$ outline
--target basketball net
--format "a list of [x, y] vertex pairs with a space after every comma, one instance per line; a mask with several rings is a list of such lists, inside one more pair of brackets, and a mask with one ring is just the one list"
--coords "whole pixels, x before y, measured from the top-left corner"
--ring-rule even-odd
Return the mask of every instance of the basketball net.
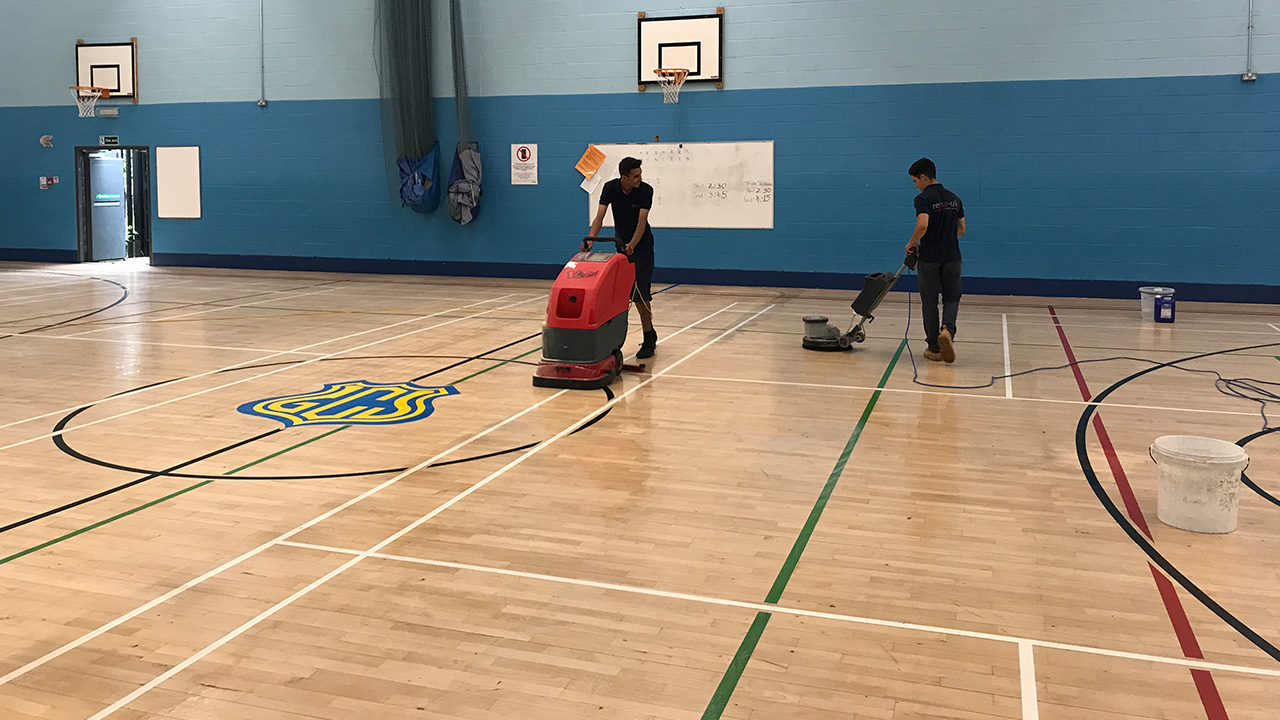
[[690, 70], [679, 68], [660, 68], [653, 71], [657, 76], [659, 84], [663, 92], [664, 104], [671, 104], [678, 103], [679, 92]]
[[74, 86], [70, 88], [78, 106], [79, 113], [79, 117], [83, 118], [95, 116], [95, 107], [97, 100], [101, 97], [106, 96], [108, 92], [100, 88], [92, 87]]

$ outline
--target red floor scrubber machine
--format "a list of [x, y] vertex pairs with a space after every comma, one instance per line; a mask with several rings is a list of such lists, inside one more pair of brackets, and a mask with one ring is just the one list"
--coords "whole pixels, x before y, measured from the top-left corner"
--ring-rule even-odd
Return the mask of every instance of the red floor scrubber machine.
[[[553, 284], [548, 304], [546, 322], [542, 331], [542, 357], [533, 375], [533, 386], [579, 389], [598, 389], [611, 384], [623, 370], [642, 370], [643, 366], [624, 365], [621, 349], [626, 337], [629, 305], [635, 278], [634, 267], [622, 251], [622, 243], [612, 238], [587, 238], [596, 241], [593, 250], [577, 253], [565, 266]], [[600, 243], [613, 241], [617, 252], [596, 250]]]

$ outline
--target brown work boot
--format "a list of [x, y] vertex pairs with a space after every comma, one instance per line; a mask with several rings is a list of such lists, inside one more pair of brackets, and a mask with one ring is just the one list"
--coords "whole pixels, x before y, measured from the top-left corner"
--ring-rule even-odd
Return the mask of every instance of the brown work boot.
[[940, 348], [940, 357], [947, 363], [953, 363], [956, 358], [953, 339], [949, 329], [944, 327], [940, 331], [938, 339], [938, 344]]
[[926, 349], [923, 353], [923, 357], [927, 360], [938, 362], [940, 362], [943, 360], [943, 356], [938, 352], [933, 351]]

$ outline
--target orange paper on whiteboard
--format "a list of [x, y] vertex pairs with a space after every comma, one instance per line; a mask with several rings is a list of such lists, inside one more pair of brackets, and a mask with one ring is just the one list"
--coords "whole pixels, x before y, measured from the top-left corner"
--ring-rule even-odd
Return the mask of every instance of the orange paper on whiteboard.
[[606, 158], [605, 154], [598, 148], [594, 144], [590, 145], [576, 165], [575, 168], [587, 178], [591, 178], [600, 167]]

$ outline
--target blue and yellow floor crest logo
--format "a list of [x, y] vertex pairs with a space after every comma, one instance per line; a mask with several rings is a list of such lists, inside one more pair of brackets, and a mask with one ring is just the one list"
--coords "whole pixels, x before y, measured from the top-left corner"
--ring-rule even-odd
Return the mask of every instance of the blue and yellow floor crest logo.
[[281, 421], [287, 426], [336, 424], [351, 425], [395, 424], [413, 421], [430, 416], [433, 411], [432, 400], [441, 397], [460, 394], [453, 386], [427, 387], [408, 382], [400, 383], [377, 383], [362, 380], [358, 381], [325, 384], [321, 390], [310, 393], [271, 398], [244, 403], [237, 408], [239, 412]]

